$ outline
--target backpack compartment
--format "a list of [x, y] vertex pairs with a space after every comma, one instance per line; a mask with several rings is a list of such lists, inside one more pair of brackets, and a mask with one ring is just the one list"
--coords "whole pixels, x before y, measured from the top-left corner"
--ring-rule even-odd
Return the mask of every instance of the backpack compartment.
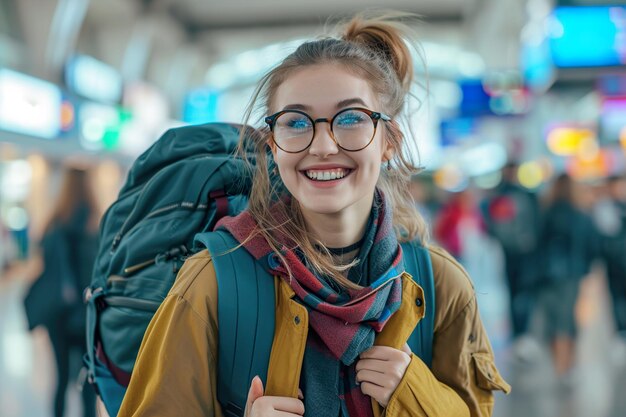
[[147, 326], [174, 282], [175, 276], [173, 270], [175, 266], [173, 261], [157, 265], [153, 265], [143, 270], [139, 274], [130, 277], [112, 276], [108, 279], [103, 302], [105, 307], [101, 310], [98, 321], [98, 332], [103, 350], [109, 360], [122, 370], [130, 374], [133, 368], [137, 353]]

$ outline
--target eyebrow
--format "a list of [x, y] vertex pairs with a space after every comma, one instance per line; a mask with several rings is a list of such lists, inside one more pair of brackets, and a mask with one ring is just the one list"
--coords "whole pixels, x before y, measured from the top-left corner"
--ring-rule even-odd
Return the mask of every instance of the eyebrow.
[[[336, 103], [335, 109], [340, 109], [352, 105], [357, 104], [362, 106], [367, 107], [367, 105], [362, 99], [358, 98], [352, 98], [348, 99], [342, 100]], [[306, 105], [302, 104], [290, 104], [285, 106], [284, 106], [283, 110], [289, 109], [294, 110], [299, 110], [308, 111], [312, 109], [311, 106]]]

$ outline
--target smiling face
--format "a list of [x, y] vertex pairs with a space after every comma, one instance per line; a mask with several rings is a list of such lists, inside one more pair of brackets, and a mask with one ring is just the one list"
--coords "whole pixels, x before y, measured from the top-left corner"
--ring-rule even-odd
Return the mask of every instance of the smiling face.
[[[390, 159], [393, 155], [393, 149], [384, 138], [385, 122], [380, 121], [373, 140], [366, 148], [356, 152], [349, 152], [339, 148], [332, 138], [329, 123], [316, 123], [315, 136], [310, 147], [300, 153], [286, 153], [270, 141], [270, 145], [283, 182], [293, 197], [297, 199], [306, 218], [307, 213], [328, 215], [347, 214], [358, 219], [369, 215], [375, 188], [380, 172], [381, 163]], [[330, 120], [337, 112], [349, 107], [363, 107], [373, 111], [384, 112], [371, 88], [366, 80], [335, 64], [325, 64], [306, 67], [288, 76], [278, 88], [274, 97], [271, 110], [275, 112], [286, 109], [295, 109], [304, 111], [313, 119], [326, 118]]]

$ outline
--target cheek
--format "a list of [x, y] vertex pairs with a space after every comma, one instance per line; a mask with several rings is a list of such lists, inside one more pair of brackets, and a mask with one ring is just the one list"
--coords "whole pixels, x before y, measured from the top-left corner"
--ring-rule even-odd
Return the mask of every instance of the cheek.
[[367, 156], [370, 165], [375, 165], [379, 166], [388, 159], [386, 156], [385, 147], [385, 143], [381, 138], [376, 138], [377, 140], [369, 151]]
[[382, 129], [379, 129], [376, 134], [374, 146], [375, 145], [375, 149], [378, 155], [378, 159], [382, 161], [389, 158], [387, 156], [389, 146], [387, 138]]
[[356, 161], [362, 170], [362, 174], [368, 178], [376, 177], [377, 178], [380, 172], [382, 165], [380, 152], [376, 149], [372, 149], [372, 150], [365, 155], [365, 154], [360, 158]]
[[290, 180], [288, 179], [292, 177], [297, 174], [295, 167], [297, 163], [298, 159], [293, 157], [290, 155], [280, 151], [275, 154], [274, 160], [281, 178], [285, 183], [285, 179]]

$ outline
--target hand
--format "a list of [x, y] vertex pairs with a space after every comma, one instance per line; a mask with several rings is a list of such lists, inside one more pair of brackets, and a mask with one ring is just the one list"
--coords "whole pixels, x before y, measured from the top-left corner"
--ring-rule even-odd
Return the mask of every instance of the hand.
[[244, 417], [269, 417], [274, 416], [279, 417], [290, 417], [303, 416], [305, 411], [303, 402], [301, 400], [288, 397], [264, 396], [264, 388], [261, 379], [257, 376], [252, 380], [248, 395]]
[[368, 395], [376, 400], [381, 406], [386, 407], [393, 393], [402, 379], [411, 360], [411, 351], [406, 343], [401, 351], [390, 347], [382, 346], [374, 346], [360, 354], [360, 359], [356, 365], [356, 380], [360, 385], [361, 390], [363, 394]]

